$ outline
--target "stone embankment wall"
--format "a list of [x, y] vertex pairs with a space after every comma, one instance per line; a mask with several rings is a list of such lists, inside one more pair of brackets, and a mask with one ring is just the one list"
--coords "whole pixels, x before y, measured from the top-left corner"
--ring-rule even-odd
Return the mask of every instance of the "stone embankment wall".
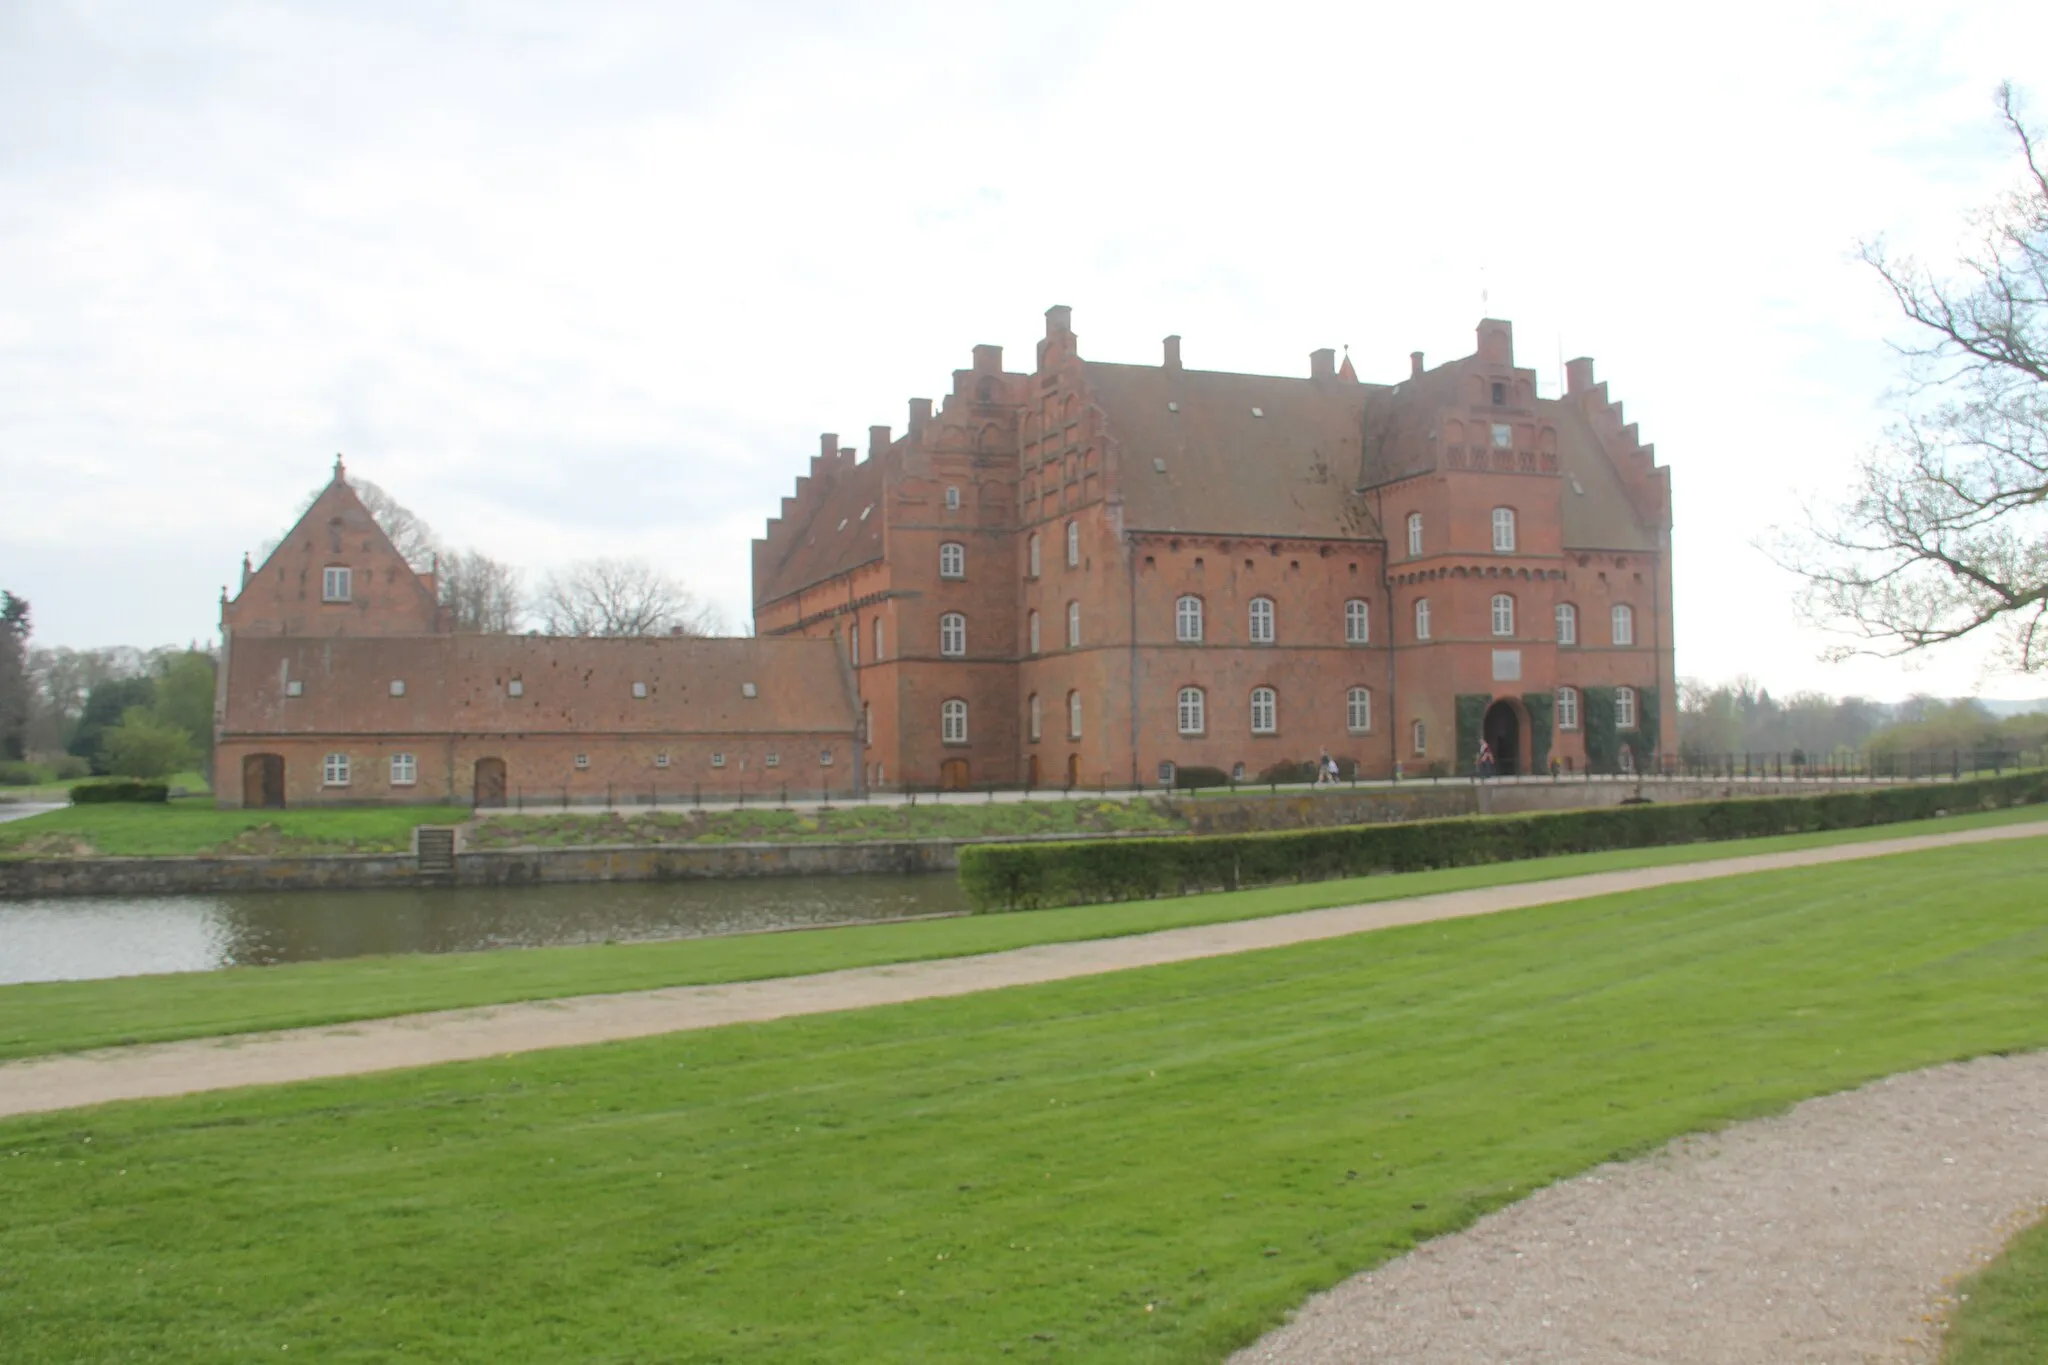
[[[723, 845], [605, 846], [457, 852], [452, 873], [426, 874], [412, 854], [243, 857], [100, 858], [0, 860], [0, 898], [64, 895], [150, 895], [449, 885], [484, 887], [548, 884], [955, 871], [959, 846], [987, 840], [928, 839], [862, 843], [739, 843]], [[1656, 802], [1805, 793], [1830, 789], [1829, 784], [1753, 782], [1566, 782], [1434, 784], [1176, 799], [1169, 804], [1188, 818], [1193, 834], [1218, 834], [1609, 806], [1639, 796]]]

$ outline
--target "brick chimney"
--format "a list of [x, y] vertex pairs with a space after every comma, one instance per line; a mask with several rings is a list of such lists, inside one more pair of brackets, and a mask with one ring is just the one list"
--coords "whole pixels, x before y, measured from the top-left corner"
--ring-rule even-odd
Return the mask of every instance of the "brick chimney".
[[891, 428], [886, 425], [870, 425], [869, 436], [868, 457], [872, 459], [884, 454], [891, 445]]
[[1325, 347], [1310, 353], [1311, 371], [1311, 378], [1317, 380], [1334, 379], [1336, 364], [1336, 353], [1334, 349]]
[[1163, 340], [1164, 359], [1163, 364], [1164, 369], [1177, 372], [1183, 369], [1181, 353], [1181, 338], [1178, 334], [1166, 336]]
[[1071, 332], [1071, 307], [1064, 305], [1056, 305], [1046, 310], [1046, 334], [1048, 338]]
[[820, 440], [820, 459], [828, 468], [833, 462], [837, 452], [839, 439], [837, 433], [821, 433]]
[[1574, 394], [1591, 391], [1595, 385], [1593, 360], [1588, 357], [1579, 357], [1566, 362], [1567, 393]]
[[978, 374], [996, 374], [1002, 371], [1002, 348], [996, 345], [980, 344], [973, 347], [973, 371]]
[[1424, 373], [1424, 351], [1413, 351], [1411, 355], [1411, 378], [1420, 378]]
[[914, 398], [909, 401], [908, 435], [914, 441], [920, 436], [931, 416], [933, 404], [930, 398]]

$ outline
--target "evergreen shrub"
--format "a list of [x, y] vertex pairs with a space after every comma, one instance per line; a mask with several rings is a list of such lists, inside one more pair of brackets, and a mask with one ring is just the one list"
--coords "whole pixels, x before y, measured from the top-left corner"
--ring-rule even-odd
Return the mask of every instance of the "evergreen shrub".
[[1213, 767], [1175, 765], [1172, 785], [1177, 789], [1186, 790], [1226, 786], [1230, 784], [1230, 775], [1223, 770]]
[[960, 851], [960, 880], [974, 911], [982, 913], [1129, 900], [1272, 884], [1482, 864], [1557, 855], [1863, 827], [1969, 811], [2048, 802], [2048, 772], [2039, 771], [1979, 781], [1876, 788], [1864, 791], [1629, 806], [1504, 817], [1477, 817], [1251, 834], [968, 846]]
[[69, 794], [72, 804], [118, 803], [162, 803], [168, 801], [169, 789], [166, 783], [135, 780], [114, 780], [104, 782], [80, 784], [71, 788]]

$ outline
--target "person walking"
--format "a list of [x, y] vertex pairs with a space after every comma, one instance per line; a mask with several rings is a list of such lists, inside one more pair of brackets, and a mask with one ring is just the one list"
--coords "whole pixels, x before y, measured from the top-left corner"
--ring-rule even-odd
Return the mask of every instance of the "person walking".
[[1493, 774], [1494, 768], [1494, 756], [1489, 744], [1483, 741], [1478, 750], [1477, 760], [1478, 774], [1482, 779], [1490, 778]]

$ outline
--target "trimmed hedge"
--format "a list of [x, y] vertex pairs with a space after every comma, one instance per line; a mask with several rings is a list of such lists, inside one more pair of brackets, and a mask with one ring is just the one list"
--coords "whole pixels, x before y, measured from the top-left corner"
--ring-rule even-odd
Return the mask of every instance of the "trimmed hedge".
[[1270, 833], [1019, 844], [979, 844], [961, 848], [959, 876], [972, 908], [980, 913], [1119, 901], [1253, 886], [1501, 862], [1555, 855], [1864, 827], [1959, 812], [2048, 802], [2048, 771], [1978, 781], [1878, 788], [1866, 791], [1646, 805], [1501, 817], [1473, 817]]
[[146, 803], [160, 803], [168, 801], [169, 789], [165, 783], [134, 780], [117, 780], [98, 783], [81, 784], [70, 788], [69, 797], [73, 804], [112, 803], [121, 802]]

